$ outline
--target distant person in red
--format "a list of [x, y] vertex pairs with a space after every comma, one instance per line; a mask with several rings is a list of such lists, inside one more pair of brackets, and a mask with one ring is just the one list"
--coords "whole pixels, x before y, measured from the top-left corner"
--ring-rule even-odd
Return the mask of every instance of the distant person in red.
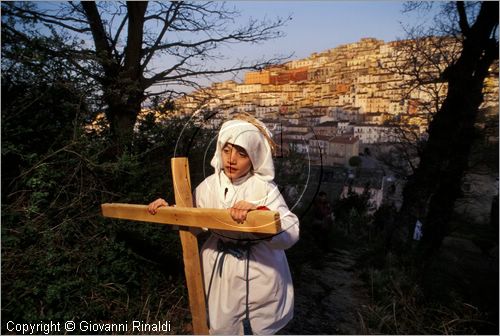
[[332, 209], [327, 196], [326, 192], [320, 191], [315, 198], [314, 205], [314, 218], [312, 227], [314, 231], [313, 235], [323, 248], [328, 248], [328, 241], [330, 230], [333, 226]]

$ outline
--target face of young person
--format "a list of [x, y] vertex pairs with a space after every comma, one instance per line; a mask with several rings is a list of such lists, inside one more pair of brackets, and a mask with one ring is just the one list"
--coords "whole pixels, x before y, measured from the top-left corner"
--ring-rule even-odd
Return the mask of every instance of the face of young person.
[[223, 166], [224, 172], [228, 178], [233, 179], [237, 179], [241, 177], [246, 175], [250, 170], [252, 166], [251, 161], [245, 149], [239, 146], [228, 143], [226, 143], [222, 150], [222, 154]]

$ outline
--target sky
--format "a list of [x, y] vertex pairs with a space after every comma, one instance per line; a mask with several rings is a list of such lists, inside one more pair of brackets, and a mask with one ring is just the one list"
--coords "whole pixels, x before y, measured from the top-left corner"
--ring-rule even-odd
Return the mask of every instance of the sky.
[[270, 17], [291, 15], [292, 19], [283, 30], [288, 35], [284, 38], [272, 41], [268, 47], [278, 50], [295, 51], [298, 58], [306, 57], [313, 52], [325, 50], [342, 44], [355, 42], [364, 37], [374, 37], [388, 42], [404, 35], [400, 22], [409, 19], [401, 12], [404, 3], [400, 1], [233, 1], [228, 3], [241, 10], [243, 15], [251, 16], [258, 18], [266, 16]]
[[[408, 24], [418, 21], [427, 20], [422, 14], [414, 13], [402, 13], [403, 1], [331, 1], [231, 1], [227, 2], [228, 7], [234, 7], [241, 12], [240, 22], [246, 22], [249, 16], [256, 19], [292, 16], [292, 18], [282, 30], [286, 36], [282, 38], [271, 40], [260, 45], [238, 44], [224, 50], [227, 60], [244, 58], [249, 59], [258, 59], [263, 56], [272, 57], [278, 55], [292, 55], [290, 60], [308, 57], [312, 52], [320, 52], [344, 44], [357, 42], [364, 37], [371, 37], [389, 42], [406, 36], [401, 23]], [[230, 78], [239, 82], [243, 80], [243, 72], [235, 78]], [[221, 76], [214, 81], [221, 81], [227, 79], [227, 77]]]

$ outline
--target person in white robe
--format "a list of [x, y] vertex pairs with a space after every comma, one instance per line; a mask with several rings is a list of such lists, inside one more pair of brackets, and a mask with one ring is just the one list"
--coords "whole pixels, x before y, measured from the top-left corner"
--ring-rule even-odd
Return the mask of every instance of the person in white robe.
[[[254, 209], [267, 209], [280, 212], [281, 232], [270, 237], [263, 237], [257, 234], [215, 230], [210, 230], [210, 235], [201, 248], [201, 256], [208, 309], [209, 329], [211, 334], [274, 334], [284, 327], [293, 317], [294, 303], [294, 293], [292, 279], [284, 250], [289, 248], [299, 240], [299, 221], [296, 215], [291, 212], [274, 182], [274, 169], [270, 133], [264, 124], [254, 118], [250, 121], [236, 119], [225, 122], [222, 126], [218, 136], [215, 153], [211, 163], [215, 170], [214, 174], [206, 178], [195, 190], [194, 195], [196, 207], [229, 209], [234, 219], [242, 220], [246, 217], [246, 213]], [[242, 149], [251, 161], [251, 169], [243, 176], [235, 175], [223, 158], [228, 145], [234, 150]], [[251, 205], [238, 210], [241, 204]], [[161, 205], [168, 205], [162, 200]]]
[[[274, 169], [271, 146], [262, 132], [255, 125], [243, 120], [232, 120], [223, 124], [218, 137], [216, 151], [211, 163], [216, 172], [204, 180], [195, 190], [196, 207], [219, 208], [230, 208], [240, 200], [252, 203], [257, 207], [265, 207], [280, 213], [282, 231], [270, 239], [262, 240], [252, 234], [213, 230], [211, 235], [201, 249], [205, 288], [207, 295], [210, 332], [214, 334], [243, 334], [247, 307], [246, 302], [248, 296], [248, 317], [253, 333], [260, 334], [274, 334], [285, 326], [293, 317], [294, 294], [292, 280], [284, 250], [292, 246], [299, 238], [299, 222], [297, 216], [290, 212], [274, 181]], [[227, 143], [241, 147], [247, 152], [253, 165], [249, 174], [232, 181], [224, 172], [222, 158], [222, 150]], [[250, 249], [248, 266], [245, 256], [241, 257], [221, 252], [219, 241], [235, 244], [243, 244], [248, 241], [253, 244]], [[248, 294], [246, 289], [247, 265], [248, 267]], [[260, 129], [269, 132], [261, 122]], [[223, 263], [218, 273], [217, 263]]]

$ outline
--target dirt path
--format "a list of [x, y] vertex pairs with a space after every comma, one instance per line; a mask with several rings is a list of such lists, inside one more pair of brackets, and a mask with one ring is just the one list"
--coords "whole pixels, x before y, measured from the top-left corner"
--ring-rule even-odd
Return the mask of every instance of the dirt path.
[[360, 313], [369, 300], [362, 282], [354, 270], [355, 258], [354, 252], [338, 249], [324, 254], [319, 266], [303, 265], [300, 274], [294, 277], [295, 297], [295, 317], [279, 334], [366, 334], [360, 318]]

